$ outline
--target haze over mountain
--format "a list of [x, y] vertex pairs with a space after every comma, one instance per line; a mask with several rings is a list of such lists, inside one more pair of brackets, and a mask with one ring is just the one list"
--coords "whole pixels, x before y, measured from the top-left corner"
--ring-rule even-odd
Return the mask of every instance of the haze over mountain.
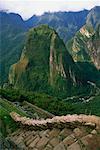
[[[0, 12], [1, 22], [1, 29], [2, 27], [1, 36], [1, 59], [0, 64], [1, 69], [0, 69], [2, 77], [1, 78], [1, 84], [2, 84], [6, 81], [7, 83], [8, 77], [9, 69], [12, 64], [16, 63], [19, 59], [24, 46], [25, 45], [26, 33], [30, 28], [38, 26], [42, 24], [46, 24], [50, 26], [51, 28], [55, 29], [61, 39], [63, 39], [64, 43], [66, 44], [69, 39], [69, 42], [71, 38], [75, 35], [75, 38], [78, 33], [75, 32], [80, 31], [78, 32], [82, 31], [85, 28], [83, 27], [86, 23], [86, 26], [90, 26], [88, 28], [92, 33], [92, 34], [96, 31], [92, 31], [96, 29], [99, 23], [99, 13], [100, 7], [98, 6], [99, 7], [95, 7], [89, 11], [87, 10], [85, 10], [77, 12], [66, 12], [46, 13], [42, 14], [44, 15], [38, 16], [33, 16], [29, 19], [25, 21], [22, 19], [20, 15], [12, 13]], [[75, 60], [76, 59], [71, 52], [70, 48], [68, 48], [68, 50], [72, 56], [73, 57], [74, 61], [78, 62], [84, 58], [87, 62], [90, 56], [87, 53], [84, 42], [89, 38], [87, 36], [85, 40], [83, 37], [83, 46], [85, 48], [84, 53], [85, 56], [81, 55], [80, 59]], [[96, 63], [99, 63], [99, 55], [97, 55], [98, 57]], [[74, 47], [77, 47], [77, 43], [78, 42], [74, 43]], [[83, 36], [84, 38], [84, 35], [82, 35]], [[99, 36], [98, 39], [99, 41]]]
[[12, 0], [14, 1], [10, 0], [9, 1], [7, 0], [1, 0], [0, 3], [0, 10], [7, 10], [9, 12], [14, 12], [20, 14], [25, 20], [29, 18], [33, 15], [42, 15], [46, 12], [57, 12], [61, 11], [63, 12], [67, 11], [65, 12], [71, 11], [75, 12], [80, 11], [84, 9], [90, 10], [91, 9], [96, 6], [100, 6], [100, 4], [99, 0], [80, 0], [82, 1], [76, 0], [61, 0], [63, 1], [59, 0], [40, 0], [42, 1], [38, 0], [33, 1], [31, 0]]

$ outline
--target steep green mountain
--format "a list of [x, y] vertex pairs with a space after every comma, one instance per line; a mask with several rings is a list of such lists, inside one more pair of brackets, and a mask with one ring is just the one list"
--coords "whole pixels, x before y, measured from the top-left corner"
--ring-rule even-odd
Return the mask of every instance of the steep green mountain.
[[49, 92], [53, 90], [53, 91], [57, 90], [59, 92], [65, 93], [70, 90], [73, 85], [77, 85], [81, 80], [81, 76], [78, 80], [79, 72], [79, 71], [77, 67], [74, 63], [72, 58], [67, 51], [63, 42], [59, 37], [57, 33], [46, 25], [42, 25], [38, 27], [30, 29], [28, 33], [27, 39], [19, 61], [10, 67], [9, 80], [10, 84], [14, 86], [16, 88], [28, 90]]
[[23, 46], [22, 46], [24, 41], [25, 33], [24, 34], [25, 30], [25, 26], [23, 21], [20, 15], [11, 13], [9, 14], [4, 12], [0, 12], [0, 85], [4, 83], [5, 82], [7, 82], [7, 78], [9, 70], [10, 65], [11, 65], [17, 61], [18, 60], [21, 53], [21, 50]]

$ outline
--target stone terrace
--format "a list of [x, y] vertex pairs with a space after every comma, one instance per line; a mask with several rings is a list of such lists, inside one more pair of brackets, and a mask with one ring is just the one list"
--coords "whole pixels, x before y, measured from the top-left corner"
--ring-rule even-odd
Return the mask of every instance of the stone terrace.
[[[39, 120], [34, 120], [24, 117], [24, 118], [15, 113], [11, 113], [12, 118], [17, 122], [20, 124], [20, 129], [10, 135], [10, 137], [6, 139], [8, 141], [14, 145], [14, 149], [17, 150], [99, 150], [100, 148], [100, 123], [99, 125], [100, 118], [95, 116], [91, 116], [81, 115], [70, 115], [58, 117], [57, 116], [52, 118], [53, 119]], [[82, 116], [84, 117], [82, 118], [81, 116]], [[79, 117], [79, 121], [78, 119]]]

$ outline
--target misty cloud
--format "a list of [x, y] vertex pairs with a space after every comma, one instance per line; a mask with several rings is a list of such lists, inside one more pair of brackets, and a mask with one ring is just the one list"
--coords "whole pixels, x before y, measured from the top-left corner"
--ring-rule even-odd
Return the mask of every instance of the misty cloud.
[[40, 15], [44, 13], [44, 12], [48, 12], [48, 11], [52, 12], [59, 11], [78, 11], [84, 9], [91, 9], [93, 7], [97, 5], [100, 5], [100, 1], [98, 0], [1, 0], [0, 3], [0, 10], [8, 10], [9, 12], [13, 12], [18, 13], [25, 19], [26, 19], [30, 17], [35, 14], [38, 15]]

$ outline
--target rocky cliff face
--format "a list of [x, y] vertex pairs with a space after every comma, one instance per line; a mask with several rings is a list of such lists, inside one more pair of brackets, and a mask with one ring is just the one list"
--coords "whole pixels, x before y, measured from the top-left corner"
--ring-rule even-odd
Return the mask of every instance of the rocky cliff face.
[[31, 90], [41, 90], [45, 89], [49, 86], [53, 88], [55, 88], [55, 87], [60, 90], [65, 90], [68, 82], [71, 84], [69, 85], [77, 84], [77, 77], [76, 72], [78, 73], [76, 65], [74, 63], [72, 58], [67, 51], [63, 42], [59, 37], [57, 33], [52, 29], [45, 25], [43, 25], [36, 28], [34, 28], [29, 31], [25, 46], [24, 47], [20, 60], [15, 64], [11, 66], [9, 76], [9, 80], [10, 84], [13, 84], [15, 88], [16, 87]]
[[100, 85], [100, 25], [94, 30], [92, 26], [85, 25], [77, 32], [73, 39], [68, 42], [67, 44], [67, 48], [72, 56], [74, 60], [80, 67], [82, 71], [85, 76], [85, 79], [91, 81], [91, 82], [95, 82], [99, 87]]
[[100, 7], [98, 6], [99, 7], [94, 7], [94, 8], [90, 10], [89, 14], [87, 16], [85, 25], [82, 27], [81, 28], [75, 35], [67, 44], [67, 46], [75, 62], [86, 62], [93, 63], [95, 65], [97, 69], [100, 69], [100, 65], [99, 67], [100, 61], [100, 43], [99, 45], [100, 41], [100, 14], [98, 12], [100, 11]]
[[[87, 41], [88, 41], [90, 37], [94, 34], [94, 32], [92, 28], [91, 29], [89, 27], [85, 26], [83, 26], [76, 34], [72, 40], [68, 42], [67, 46], [69, 51], [71, 54], [75, 62], [81, 62], [90, 61], [91, 59], [88, 53]], [[90, 29], [90, 31], [88, 30]]]
[[100, 41], [100, 26], [97, 27], [96, 31], [90, 26], [84, 25], [86, 26], [84, 26], [79, 30], [71, 41], [69, 41], [67, 46], [75, 62], [88, 62], [92, 63], [97, 67], [95, 68], [100, 69], [100, 65], [99, 67], [100, 61], [100, 43], [99, 45]]
[[96, 30], [95, 33], [88, 42], [87, 45], [89, 50], [89, 54], [91, 57], [92, 61], [95, 65], [98, 70], [100, 70], [100, 25], [99, 25]]

